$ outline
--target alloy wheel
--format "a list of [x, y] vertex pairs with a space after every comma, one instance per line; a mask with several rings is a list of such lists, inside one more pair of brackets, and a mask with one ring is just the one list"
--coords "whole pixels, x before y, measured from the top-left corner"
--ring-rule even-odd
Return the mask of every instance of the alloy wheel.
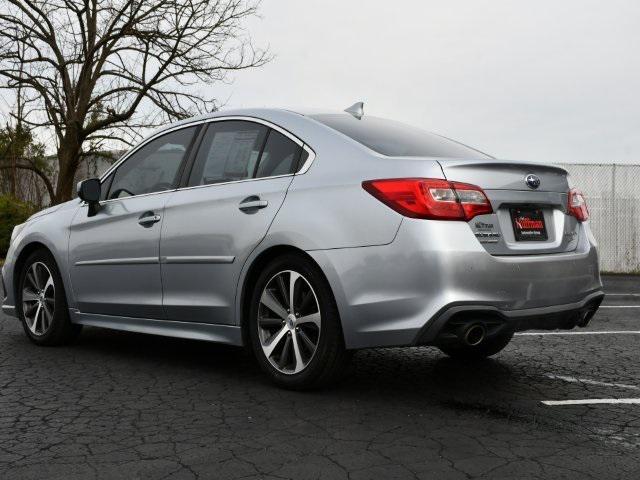
[[294, 374], [303, 371], [314, 356], [319, 343], [321, 331], [321, 312], [316, 294], [308, 280], [298, 272], [287, 270], [276, 274], [268, 281], [261, 295], [258, 313], [258, 333], [264, 355], [275, 369], [284, 374]]
[[22, 288], [22, 309], [26, 324], [33, 335], [39, 336], [43, 335], [48, 331], [52, 324], [55, 310], [55, 287], [53, 277], [48, 267], [43, 262], [34, 262], [29, 268], [24, 278]]

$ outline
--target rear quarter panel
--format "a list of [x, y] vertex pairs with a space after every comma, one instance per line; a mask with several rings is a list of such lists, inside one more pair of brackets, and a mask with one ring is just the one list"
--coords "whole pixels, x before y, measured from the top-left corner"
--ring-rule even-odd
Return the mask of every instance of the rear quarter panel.
[[384, 245], [393, 242], [403, 217], [373, 197], [362, 188], [362, 181], [384, 178], [418, 177], [443, 178], [442, 170], [436, 159], [393, 158], [379, 155], [340, 133], [308, 118], [302, 117], [297, 121], [291, 123], [292, 132], [308, 144], [316, 154], [316, 158], [307, 172], [295, 176], [286, 198], [267, 235], [277, 237], [303, 250], [315, 250]]

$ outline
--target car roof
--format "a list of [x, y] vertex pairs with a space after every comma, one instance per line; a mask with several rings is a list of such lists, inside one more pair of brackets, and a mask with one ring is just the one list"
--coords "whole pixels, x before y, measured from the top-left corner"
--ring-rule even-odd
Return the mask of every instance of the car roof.
[[149, 137], [154, 136], [166, 130], [182, 125], [204, 121], [215, 118], [231, 116], [238, 116], [253, 117], [269, 121], [276, 123], [277, 119], [282, 118], [283, 114], [293, 117], [298, 116], [308, 117], [312, 115], [329, 114], [336, 114], [349, 115], [343, 111], [309, 108], [298, 108], [294, 109], [284, 108], [239, 108], [235, 109], [224, 109], [187, 118], [183, 120], [167, 124], [155, 130]]

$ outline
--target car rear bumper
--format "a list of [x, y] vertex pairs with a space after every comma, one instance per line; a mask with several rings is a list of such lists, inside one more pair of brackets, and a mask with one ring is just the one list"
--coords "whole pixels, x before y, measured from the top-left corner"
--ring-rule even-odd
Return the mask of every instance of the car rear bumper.
[[538, 328], [571, 328], [579, 323], [577, 316], [596, 309], [603, 297], [596, 246], [587, 224], [582, 224], [577, 249], [570, 253], [500, 257], [488, 254], [466, 223], [417, 220], [405, 218], [394, 241], [384, 246], [316, 251], [309, 251], [326, 273], [335, 295], [341, 315], [345, 341], [348, 348], [412, 345], [433, 343], [442, 325], [455, 314], [475, 312], [489, 313], [515, 330]]
[[483, 323], [489, 336], [505, 331], [514, 332], [530, 330], [546, 330], [569, 329], [587, 326], [597, 311], [604, 297], [604, 293], [596, 291], [580, 302], [564, 305], [557, 305], [532, 309], [504, 311], [485, 305], [472, 305], [468, 304], [450, 305], [440, 312], [417, 333], [414, 345], [437, 345], [456, 340], [460, 329], [475, 323]]

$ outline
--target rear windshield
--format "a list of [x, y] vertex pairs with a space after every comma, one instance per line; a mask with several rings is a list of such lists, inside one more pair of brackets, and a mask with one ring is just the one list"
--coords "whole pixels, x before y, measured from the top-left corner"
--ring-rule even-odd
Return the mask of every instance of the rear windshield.
[[349, 114], [325, 114], [311, 115], [312, 118], [336, 130], [371, 149], [386, 156], [414, 156], [462, 158], [493, 158], [481, 152], [451, 140], [396, 121], [376, 117], [364, 116], [360, 120]]

